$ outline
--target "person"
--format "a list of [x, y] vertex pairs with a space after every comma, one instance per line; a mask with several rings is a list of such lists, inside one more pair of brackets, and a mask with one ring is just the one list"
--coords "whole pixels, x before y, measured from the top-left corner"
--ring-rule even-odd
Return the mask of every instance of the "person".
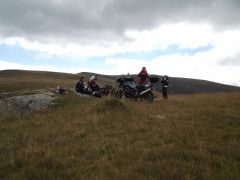
[[67, 94], [67, 92], [63, 86], [58, 85], [56, 91], [57, 93], [62, 94]]
[[81, 76], [75, 87], [76, 92], [80, 93], [84, 93], [85, 91], [84, 81], [84, 77], [82, 76]]
[[100, 88], [97, 82], [97, 77], [98, 76], [95, 75], [91, 76], [88, 82], [89, 87], [91, 91], [98, 91]]
[[168, 89], [169, 79], [167, 75], [164, 75], [162, 78], [161, 82], [162, 86], [162, 91], [163, 99], [168, 99], [168, 91], [167, 93]]
[[146, 79], [149, 78], [146, 68], [147, 67], [142, 67], [142, 69], [138, 75], [139, 78], [140, 76], [139, 84], [145, 84], [146, 83]]

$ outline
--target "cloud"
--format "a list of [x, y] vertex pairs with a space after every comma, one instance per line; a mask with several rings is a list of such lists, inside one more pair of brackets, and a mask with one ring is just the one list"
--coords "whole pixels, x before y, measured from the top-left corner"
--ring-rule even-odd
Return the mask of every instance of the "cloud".
[[236, 66], [240, 67], [240, 54], [239, 54], [235, 57], [227, 58], [219, 60], [219, 65], [226, 66]]
[[155, 29], [142, 31], [138, 30], [128, 30], [124, 33], [124, 37], [129, 40], [125, 42], [121, 41], [107, 41], [104, 45], [96, 43], [90, 44], [86, 44], [82, 45], [77, 43], [68, 42], [64, 44], [50, 43], [42, 43], [38, 41], [31, 41], [27, 40], [22, 37], [0, 38], [0, 44], [17, 45], [26, 49], [37, 50], [43, 53], [46, 53], [54, 55], [62, 55], [89, 56], [106, 56], [115, 54], [119, 53], [134, 52], [151, 51], [159, 49], [165, 50], [169, 46], [173, 44], [181, 45], [182, 48], [195, 48], [207, 46], [215, 40], [214, 32], [216, 33], [210, 25], [204, 24], [174, 23], [176, 24], [167, 24], [156, 27]]
[[43, 71], [60, 72], [74, 73], [85, 72], [97, 72], [97, 70], [95, 68], [81, 65], [70, 66], [66, 64], [65, 66], [60, 66], [58, 67], [50, 65], [41, 65], [35, 64], [37, 65], [31, 65], [24, 63], [16, 63], [11, 60], [1, 60], [0, 58], [0, 71], [3, 70], [16, 70], [30, 70]]
[[[136, 73], [140, 70], [141, 66], [146, 66], [150, 73], [161, 74], [167, 74], [170, 76], [191, 78], [200, 79], [204, 79], [217, 82], [240, 86], [240, 73], [239, 75], [240, 68], [239, 64], [240, 56], [240, 30], [229, 30], [227, 31], [219, 32], [205, 31], [206, 39], [203, 34], [198, 41], [196, 40], [193, 45], [189, 43], [187, 38], [182, 42], [181, 41], [181, 36], [173, 38], [173, 40], [178, 40], [169, 43], [171, 44], [175, 42], [180, 42], [183, 46], [194, 47], [195, 44], [199, 44], [196, 46], [201, 46], [201, 44], [213, 43], [213, 47], [205, 51], [196, 53], [192, 55], [186, 54], [178, 54], [162, 55], [151, 60], [140, 60], [128, 58], [124, 59], [112, 58], [107, 60], [106, 63], [113, 64], [117, 67], [114, 68], [119, 72], [125, 72], [123, 73], [132, 72]], [[143, 39], [148, 36], [140, 33], [137, 37], [142, 37]], [[155, 39], [159, 40], [157, 34]], [[191, 42], [191, 34], [189, 42]], [[171, 41], [170, 35], [169, 37], [170, 41]]]
[[38, 50], [44, 53], [56, 55], [71, 54], [79, 56], [105, 56], [116, 53], [148, 51], [159, 48], [165, 48], [172, 44], [178, 44], [190, 48], [195, 48], [201, 46], [205, 46], [213, 41], [215, 32], [221, 32], [229, 29], [239, 29], [240, 25], [240, 1], [236, 0], [203, 0], [199, 1], [185, 0], [180, 2], [179, 0], [120, 0], [87, 0], [89, 1], [81, 0], [77, 1], [71, 0], [19, 0], [15, 2], [11, 1], [0, 1], [0, 43], [11, 44], [17, 44], [27, 49]]
[[[90, 0], [33, 0], [0, 1], [0, 45], [3, 44], [10, 46], [18, 46], [29, 50], [38, 51], [39, 55], [35, 58], [40, 62], [39, 58], [45, 59], [57, 56], [73, 57], [86, 59], [102, 57], [106, 58], [105, 65], [112, 65], [107, 69], [98, 71], [103, 73], [118, 74], [131, 72], [136, 73], [143, 66], [147, 66], [150, 72], [161, 74], [168, 74], [172, 76], [192, 77], [239, 84], [240, 75], [235, 76], [230, 82], [233, 73], [239, 74], [240, 42], [240, 0], [203, 0], [199, 1], [187, 0], [182, 1], [176, 0]], [[198, 52], [192, 55], [186, 54], [174, 53], [166, 55], [161, 54], [153, 59], [148, 60], [132, 58], [114, 57], [115, 54], [150, 52], [156, 50], [166, 51], [172, 45], [176, 45], [184, 49], [197, 49], [203, 47], [213, 47], [203, 52]], [[96, 70], [91, 68], [91, 65], [83, 67], [65, 67], [65, 69], [61, 69], [51, 66], [34, 66], [6, 61], [1, 60], [0, 65], [1, 69], [15, 68], [20, 69], [44, 69], [54, 71], [76, 72]]]
[[55, 71], [56, 73], [57, 69], [55, 67], [51, 66], [47, 66], [33, 65], [29, 65], [18, 63], [14, 63], [4, 60], [0, 60], [0, 70], [11, 69], [27, 70], [35, 70], [50, 71]]
[[198, 23], [208, 23], [213, 25], [213, 27], [224, 29], [229, 27], [234, 28], [239, 28], [240, 22], [240, 1], [236, 0], [207, 0], [197, 1], [187, 0], [183, 1], [175, 0], [121, 0], [101, 0], [97, 1], [93, 0], [81, 0], [77, 1], [71, 0], [20, 0], [16, 1], [0, 1], [0, 33], [4, 38], [13, 37], [22, 37], [27, 40], [34, 41], [57, 43], [64, 43], [69, 42], [76, 43], [81, 45], [98, 43], [102, 45], [109, 41], [129, 41], [123, 34], [128, 30], [150, 30], [162, 24], [166, 24], [179, 22]]
[[162, 56], [158, 58], [151, 61], [147, 60], [142, 60], [140, 61], [136, 59], [106, 59], [106, 63], [116, 66], [103, 71], [99, 71], [100, 73], [109, 74], [127, 74], [128, 72], [133, 73], [138, 73], [141, 69], [142, 66], [146, 66], [149, 73], [152, 74], [158, 74], [162, 75], [166, 74], [173, 77], [181, 77], [199, 79], [207, 80], [232, 85], [236, 85], [240, 86], [240, 82], [239, 67], [233, 66], [232, 65], [227, 68], [225, 66], [219, 65], [213, 61], [204, 60], [200, 59], [206, 55], [201, 54], [199, 55], [190, 56], [178, 55], [172, 55]]

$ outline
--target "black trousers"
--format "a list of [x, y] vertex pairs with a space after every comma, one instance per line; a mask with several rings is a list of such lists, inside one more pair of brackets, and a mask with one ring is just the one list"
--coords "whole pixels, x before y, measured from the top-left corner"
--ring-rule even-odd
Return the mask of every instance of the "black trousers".
[[162, 90], [163, 99], [168, 99], [168, 92], [166, 91], [168, 91], [166, 86], [164, 86], [163, 85]]

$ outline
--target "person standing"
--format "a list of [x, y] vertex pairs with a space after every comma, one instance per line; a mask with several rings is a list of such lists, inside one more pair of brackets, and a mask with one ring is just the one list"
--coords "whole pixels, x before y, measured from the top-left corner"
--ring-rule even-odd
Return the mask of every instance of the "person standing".
[[167, 75], [164, 75], [162, 78], [161, 82], [162, 86], [162, 91], [163, 99], [168, 99], [168, 89], [169, 79]]
[[140, 76], [139, 84], [145, 84], [146, 83], [146, 79], [149, 78], [148, 73], [146, 69], [146, 67], [142, 67], [142, 69], [138, 75], [139, 78]]

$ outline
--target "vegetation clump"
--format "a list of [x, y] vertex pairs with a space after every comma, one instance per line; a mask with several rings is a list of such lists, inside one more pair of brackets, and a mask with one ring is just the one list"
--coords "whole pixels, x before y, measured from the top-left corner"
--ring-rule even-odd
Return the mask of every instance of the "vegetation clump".
[[102, 102], [103, 103], [98, 104], [96, 108], [98, 112], [115, 112], [119, 111], [121, 112], [126, 110], [127, 109], [123, 102], [121, 100], [117, 99], [109, 99]]

